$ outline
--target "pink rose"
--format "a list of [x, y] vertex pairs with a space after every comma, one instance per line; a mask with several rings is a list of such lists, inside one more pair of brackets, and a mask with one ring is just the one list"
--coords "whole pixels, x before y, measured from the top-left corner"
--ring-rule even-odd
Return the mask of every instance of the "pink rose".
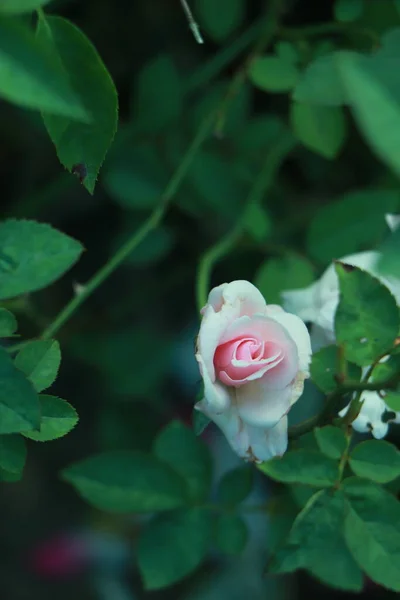
[[236, 281], [216, 287], [210, 292], [207, 305], [201, 311], [203, 316], [197, 342], [196, 356], [204, 384], [204, 399], [195, 406], [216, 423], [222, 430], [234, 451], [241, 457], [250, 461], [261, 462], [284, 453], [287, 447], [287, 413], [303, 392], [304, 380], [310, 375], [308, 370], [311, 356], [310, 339], [307, 328], [301, 319], [284, 311], [279, 305], [267, 305], [260, 291], [248, 281]]

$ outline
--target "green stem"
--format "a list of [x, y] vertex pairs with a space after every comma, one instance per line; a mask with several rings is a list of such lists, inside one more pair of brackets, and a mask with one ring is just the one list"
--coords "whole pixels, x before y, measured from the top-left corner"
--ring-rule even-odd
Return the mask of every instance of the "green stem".
[[214, 265], [227, 254], [228, 254], [235, 245], [242, 233], [242, 227], [240, 223], [235, 226], [235, 228], [223, 237], [213, 246], [205, 252], [200, 261], [198, 271], [196, 282], [196, 295], [198, 312], [207, 302], [209, 283]]
[[394, 374], [387, 379], [376, 382], [368, 382], [367, 380], [370, 376], [375, 365], [373, 365], [365, 376], [364, 380], [360, 382], [345, 382], [337, 387], [337, 389], [327, 396], [325, 404], [320, 413], [301, 423], [289, 428], [289, 438], [294, 439], [309, 432], [318, 425], [322, 425], [328, 422], [333, 414], [337, 413], [339, 409], [338, 402], [345, 394], [358, 392], [357, 396], [351, 401], [349, 409], [344, 417], [337, 420], [337, 425], [350, 425], [353, 420], [358, 416], [360, 408], [360, 397], [363, 391], [379, 391], [387, 389], [396, 389], [400, 381], [400, 371]]
[[338, 470], [338, 478], [337, 482], [336, 487], [339, 487], [341, 482], [343, 478], [344, 471], [349, 457], [350, 447], [352, 436], [352, 430], [351, 428], [347, 431], [346, 436], [346, 441], [347, 443], [346, 448], [342, 455], [340, 459]]
[[350, 35], [360, 34], [370, 38], [373, 41], [374, 45], [379, 45], [380, 41], [378, 35], [372, 30], [343, 23], [328, 22], [326, 23], [321, 23], [299, 28], [283, 27], [279, 29], [279, 35], [285, 38], [304, 38], [329, 34]]
[[45, 329], [40, 337], [45, 340], [53, 337], [80, 306], [121, 264], [130, 254], [144, 239], [150, 232], [158, 226], [162, 219], [172, 198], [174, 197], [183, 181], [196, 153], [206, 138], [211, 128], [214, 118], [214, 114], [210, 117], [205, 119], [182, 161], [169, 182], [162, 196], [158, 205], [148, 218], [143, 224], [128, 240], [98, 271], [81, 290], [60, 312], [49, 326]]
[[270, 0], [266, 13], [261, 22], [263, 25], [262, 33], [258, 41], [252, 50], [236, 73], [231, 81], [219, 112], [215, 129], [215, 133], [218, 137], [222, 136], [227, 112], [231, 103], [239, 92], [246, 80], [249, 67], [254, 59], [266, 49], [275, 37], [277, 33], [282, 10], [282, 4], [281, 0]]
[[223, 237], [213, 246], [204, 253], [200, 261], [196, 281], [196, 292], [197, 306], [199, 311], [206, 304], [210, 285], [210, 281], [212, 270], [216, 263], [229, 253], [243, 234], [246, 214], [250, 207], [261, 202], [266, 191], [271, 187], [276, 172], [287, 155], [292, 151], [295, 146], [295, 142], [292, 136], [288, 135], [283, 137], [268, 154], [265, 162], [254, 184], [251, 189], [245, 202], [244, 213], [234, 228]]
[[212, 58], [211, 60], [195, 71], [193, 75], [189, 78], [184, 86], [184, 93], [191, 93], [202, 87], [211, 81], [226, 67], [245, 50], [262, 31], [265, 24], [264, 19], [260, 19], [255, 22], [238, 37], [234, 41], [231, 45], [223, 49]]

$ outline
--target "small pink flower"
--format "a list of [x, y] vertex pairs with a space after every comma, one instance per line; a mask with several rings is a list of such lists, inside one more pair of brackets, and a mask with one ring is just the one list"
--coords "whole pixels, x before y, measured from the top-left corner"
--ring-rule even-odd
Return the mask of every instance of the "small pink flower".
[[284, 311], [279, 305], [267, 305], [258, 289], [247, 281], [235, 281], [215, 288], [210, 292], [207, 305], [201, 311], [203, 317], [197, 341], [197, 359], [204, 384], [204, 399], [195, 406], [210, 418], [221, 428], [235, 452], [245, 459], [260, 462], [284, 453], [287, 447], [287, 413], [303, 392], [304, 381], [309, 375], [308, 371], [311, 354], [310, 338], [306, 326], [299, 318]]

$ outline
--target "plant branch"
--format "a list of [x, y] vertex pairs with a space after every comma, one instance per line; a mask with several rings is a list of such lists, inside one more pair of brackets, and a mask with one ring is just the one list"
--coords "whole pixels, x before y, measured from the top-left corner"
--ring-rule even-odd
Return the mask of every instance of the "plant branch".
[[391, 390], [396, 389], [400, 382], [400, 371], [393, 374], [388, 379], [374, 382], [367, 381], [372, 372], [374, 364], [369, 370], [363, 381], [357, 382], [347, 381], [338, 386], [332, 393], [327, 396], [325, 404], [320, 413], [301, 423], [289, 428], [289, 438], [294, 439], [310, 431], [316, 426], [326, 424], [333, 414], [337, 413], [340, 408], [338, 401], [342, 399], [345, 395], [350, 393], [359, 392], [356, 397], [352, 400], [349, 410], [343, 418], [338, 420], [338, 423], [342, 425], [349, 425], [358, 416], [360, 405], [360, 397], [363, 391], [379, 391], [387, 389]]
[[236, 244], [244, 232], [245, 221], [246, 213], [251, 206], [261, 202], [266, 191], [271, 187], [276, 172], [285, 158], [293, 149], [296, 143], [291, 135], [287, 135], [282, 137], [273, 149], [268, 154], [264, 164], [259, 174], [246, 199], [245, 204], [244, 212], [235, 227], [204, 253], [199, 263], [198, 271], [196, 281], [196, 295], [198, 312], [206, 304], [210, 285], [210, 281], [212, 270], [216, 263], [229, 253]]
[[380, 41], [378, 35], [371, 29], [360, 27], [356, 27], [351, 24], [331, 22], [326, 22], [299, 28], [285, 27], [280, 28], [278, 34], [284, 38], [294, 39], [298, 38], [303, 39], [309, 37], [331, 34], [346, 35], [348, 36], [357, 34], [365, 36], [372, 40], [374, 45], [379, 45]]
[[170, 202], [180, 187], [197, 152], [209, 133], [215, 117], [214, 114], [205, 119], [193, 141], [189, 147], [182, 161], [170, 180], [162, 196], [158, 205], [143, 224], [128, 240], [95, 274], [82, 289], [60, 312], [49, 326], [43, 332], [40, 337], [45, 340], [53, 337], [79, 307], [121, 264], [149, 233], [159, 225], [167, 209]]

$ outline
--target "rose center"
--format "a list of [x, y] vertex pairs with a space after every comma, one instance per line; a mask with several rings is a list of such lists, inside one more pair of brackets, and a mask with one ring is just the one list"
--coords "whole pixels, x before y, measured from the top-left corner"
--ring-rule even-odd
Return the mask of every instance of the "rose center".
[[221, 345], [217, 348], [214, 357], [214, 365], [217, 377], [227, 385], [241, 385], [247, 381], [261, 377], [266, 372], [280, 363], [283, 359], [283, 352], [279, 345], [275, 342], [270, 341], [266, 342], [258, 339], [249, 337], [232, 340]]

